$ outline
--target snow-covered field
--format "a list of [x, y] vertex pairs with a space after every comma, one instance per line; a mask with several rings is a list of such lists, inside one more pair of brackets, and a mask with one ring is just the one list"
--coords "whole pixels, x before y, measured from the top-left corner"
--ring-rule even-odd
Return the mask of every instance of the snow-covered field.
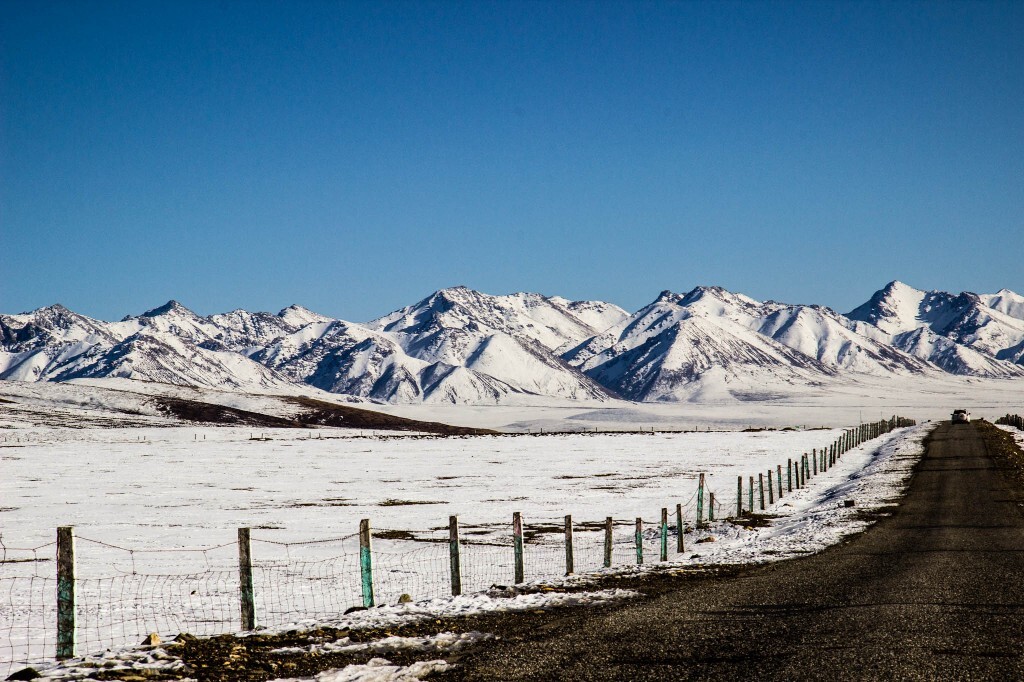
[[[522, 511], [527, 535], [526, 580], [554, 579], [564, 573], [563, 518], [574, 516], [576, 573], [601, 568], [603, 540], [599, 525], [608, 515], [616, 519], [614, 562], [621, 568], [635, 563], [632, 523], [640, 516], [645, 522], [644, 563], [658, 562], [660, 509], [684, 506], [686, 551], [676, 555], [674, 533], [669, 541], [670, 561], [691, 564], [764, 560], [817, 550], [863, 525], [854, 509], [841, 507], [840, 500], [853, 497], [860, 509], [894, 497], [918, 453], [924, 426], [879, 438], [852, 452], [802, 490], [785, 493], [768, 512], [779, 517], [766, 529], [745, 529], [720, 519], [735, 512], [737, 476], [744, 476], [744, 508], [747, 479], [832, 442], [842, 430], [612, 434], [451, 438], [362, 438], [331, 429], [308, 432], [222, 428], [72, 429], [25, 428], [6, 432], [0, 446], [0, 530], [7, 559], [40, 559], [4, 564], [0, 579], [0, 660], [52, 656], [53, 544], [57, 525], [76, 526], [81, 652], [135, 643], [151, 630], [172, 638], [179, 631], [207, 634], [238, 630], [236, 528], [252, 527], [258, 622], [270, 626], [334, 617], [360, 601], [356, 530], [361, 518], [370, 518], [374, 530], [375, 589], [378, 603], [394, 604], [402, 593], [410, 593], [417, 604], [397, 609], [439, 609], [449, 591], [447, 528], [449, 515], [459, 515], [463, 541], [463, 586], [466, 593], [512, 583], [511, 515]], [[716, 493], [718, 520], [706, 530], [694, 531], [698, 474], [706, 473], [707, 490]], [[23, 623], [31, 601], [35, 620]]]
[[855, 381], [836, 381], [825, 384], [789, 386], [786, 394], [762, 401], [720, 400], [716, 401], [649, 403], [612, 401], [602, 404], [581, 404], [565, 401], [544, 406], [490, 406], [394, 405], [372, 406], [377, 410], [409, 418], [509, 431], [566, 430], [623, 430], [654, 427], [659, 430], [743, 429], [748, 427], [825, 426], [846, 425], [875, 420], [896, 414], [921, 421], [947, 419], [954, 408], [968, 408], [974, 416], [994, 420], [1008, 411], [1020, 412], [1023, 408], [1021, 381], [957, 376], [937, 378], [925, 376], [882, 378], [861, 376]]

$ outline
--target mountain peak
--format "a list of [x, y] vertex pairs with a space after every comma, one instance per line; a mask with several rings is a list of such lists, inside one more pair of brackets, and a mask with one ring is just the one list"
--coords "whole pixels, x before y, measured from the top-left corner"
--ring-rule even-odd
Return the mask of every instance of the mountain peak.
[[164, 315], [171, 313], [184, 313], [192, 316], [196, 316], [192, 311], [184, 306], [176, 300], [173, 299], [160, 306], [142, 313], [139, 317], [149, 318]]
[[677, 303], [682, 297], [670, 290], [666, 289], [661, 292], [655, 300], [654, 303]]
[[30, 312], [35, 313], [43, 313], [66, 314], [73, 313], [67, 308], [58, 302], [50, 305], [39, 308]]
[[425, 299], [429, 302], [440, 301], [457, 304], [466, 302], [468, 300], [480, 298], [483, 294], [464, 285], [458, 285], [451, 287], [443, 288], [436, 291]]
[[312, 311], [305, 307], [297, 304], [293, 304], [278, 312], [277, 316], [287, 323], [296, 326], [302, 326], [314, 322], [323, 322], [330, 321], [331, 318]]

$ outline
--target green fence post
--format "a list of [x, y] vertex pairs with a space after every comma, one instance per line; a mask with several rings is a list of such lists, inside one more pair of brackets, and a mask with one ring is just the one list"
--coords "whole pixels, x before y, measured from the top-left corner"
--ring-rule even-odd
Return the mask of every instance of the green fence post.
[[371, 538], [370, 519], [362, 519], [360, 523], [359, 536], [361, 581], [363, 605], [366, 609], [375, 606], [373, 583]]

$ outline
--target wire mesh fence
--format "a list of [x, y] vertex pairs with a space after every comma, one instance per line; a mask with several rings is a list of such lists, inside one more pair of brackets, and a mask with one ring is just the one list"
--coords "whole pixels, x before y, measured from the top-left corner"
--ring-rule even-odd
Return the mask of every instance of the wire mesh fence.
[[[572, 520], [567, 534], [566, 518], [525, 520], [517, 531], [515, 523], [467, 527], [458, 535], [457, 525], [423, 530], [376, 528], [365, 538], [358, 533], [336, 538], [283, 542], [255, 536], [243, 549], [241, 540], [210, 547], [160, 550], [127, 548], [78, 535], [78, 547], [104, 550], [102, 565], [89, 564], [87, 573], [60, 576], [57, 567], [58, 542], [25, 549], [5, 547], [0, 536], [0, 677], [24, 667], [54, 661], [60, 646], [58, 594], [62, 580], [70, 580], [74, 590], [72, 639], [76, 652], [84, 653], [135, 645], [152, 632], [166, 639], [183, 632], [201, 636], [240, 631], [246, 627], [243, 614], [245, 582], [239, 561], [248, 556], [255, 626], [275, 627], [336, 617], [355, 607], [397, 603], [404, 594], [420, 600], [475, 592], [513, 584], [520, 572], [526, 582], [557, 578], [570, 572], [591, 572], [605, 567], [655, 563], [678, 558], [678, 536], [733, 516], [754, 513], [766, 485], [778, 487], [772, 503], [781, 503], [784, 472], [789, 486], [820, 468], [825, 471], [847, 449], [912, 421], [895, 419], [848, 431], [834, 443], [798, 461], [772, 469], [776, 478], [741, 477], [734, 504], [709, 486], [702, 475], [688, 499], [676, 501], [644, 519]], [[193, 568], [178, 572], [151, 570], [169, 556], [190, 558]], [[745, 481], [757, 481], [761, 489], [755, 492]], [[571, 557], [567, 551], [567, 537], [572, 537]]]

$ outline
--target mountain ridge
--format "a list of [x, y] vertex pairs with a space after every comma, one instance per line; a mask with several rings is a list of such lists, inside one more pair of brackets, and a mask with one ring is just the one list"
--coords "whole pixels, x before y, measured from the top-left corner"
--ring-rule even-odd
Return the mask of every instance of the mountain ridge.
[[42, 381], [114, 377], [237, 390], [274, 390], [303, 385], [366, 400], [395, 403], [526, 404], [539, 400], [606, 401], [621, 398], [636, 401], [750, 400], [863, 376], [957, 375], [1012, 379], [1024, 378], [1024, 297], [1006, 288], [992, 294], [922, 291], [894, 279], [845, 316], [822, 305], [761, 301], [715, 286], [698, 286], [683, 294], [666, 290], [633, 314], [604, 301], [578, 301], [526, 292], [494, 296], [461, 286], [439, 290], [410, 305], [365, 323], [342, 321], [293, 304], [275, 314], [241, 309], [201, 317], [176, 300], [112, 323], [91, 319], [57, 304], [14, 315], [0, 315], [0, 380]]

